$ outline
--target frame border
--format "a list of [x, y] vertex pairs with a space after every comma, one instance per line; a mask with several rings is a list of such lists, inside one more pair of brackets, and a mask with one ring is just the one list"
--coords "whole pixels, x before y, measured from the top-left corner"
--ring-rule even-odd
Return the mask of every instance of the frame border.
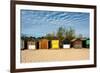
[[[88, 5], [74, 4], [70, 4], [56, 3], [41, 2], [27, 1], [12, 1], [14, 0], [11, 1], [10, 12], [11, 10], [10, 15], [11, 15], [10, 20], [11, 25], [10, 26], [11, 30], [10, 28], [10, 34], [11, 32], [10, 37], [11, 35], [10, 40], [10, 47], [11, 45], [10, 53], [11, 51], [10, 55], [11, 59], [10, 57], [10, 71], [11, 73], [18, 72], [25, 72], [34, 71], [38, 71], [53, 70], [68, 69], [85, 68], [96, 67], [97, 65], [97, 59], [96, 61], [97, 57], [96, 52], [97, 51], [96, 44], [96, 24], [97, 24], [96, 20], [97, 14], [96, 16], [97, 10], [96, 6], [92, 5]], [[16, 16], [15, 14], [16, 10], [16, 6], [15, 8], [16, 4], [29, 5], [35, 5], [46, 6], [61, 7], [68, 7], [77, 8], [81, 8], [94, 9], [94, 49], [95, 47], [94, 52], [94, 64], [86, 65], [82, 65], [68, 66], [61, 66], [55, 67], [57, 66], [53, 67], [47, 67], [33, 68], [18, 69], [16, 69], [16, 57], [15, 59], [16, 55], [15, 48], [16, 44], [15, 46], [16, 42], [15, 40], [16, 32], [16, 26], [15, 28], [16, 22], [15, 24]]]

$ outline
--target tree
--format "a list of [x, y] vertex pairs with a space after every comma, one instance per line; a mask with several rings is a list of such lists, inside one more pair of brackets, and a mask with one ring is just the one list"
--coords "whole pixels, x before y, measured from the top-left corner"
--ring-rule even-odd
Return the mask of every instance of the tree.
[[80, 38], [80, 39], [84, 37], [82, 36], [84, 35], [80, 34], [76, 37], [79, 38]]
[[30, 41], [36, 39], [36, 38], [32, 36], [28, 36], [24, 34], [22, 34], [21, 37], [22, 40], [26, 41]]
[[46, 34], [46, 38], [49, 40], [51, 40], [51, 34]]
[[31, 41], [37, 38], [30, 36], [28, 37], [27, 38], [28, 41]]
[[[59, 27], [57, 32], [56, 35], [59, 39], [61, 41], [65, 38], [64, 37], [65, 29], [63, 27]], [[60, 46], [62, 46], [62, 44], [60, 41]]]
[[27, 36], [24, 34], [22, 34], [21, 37], [22, 40], [27, 40]]
[[65, 31], [65, 37], [70, 43], [71, 41], [71, 40], [75, 38], [75, 30], [70, 27], [70, 28]]
[[54, 33], [50, 34], [49, 32], [47, 35], [46, 33], [46, 37], [48, 40], [52, 40], [54, 37]]
[[57, 30], [57, 34], [56, 34], [59, 39], [59, 40], [63, 40], [64, 39], [64, 35], [65, 29], [63, 27], [59, 27], [58, 32]]

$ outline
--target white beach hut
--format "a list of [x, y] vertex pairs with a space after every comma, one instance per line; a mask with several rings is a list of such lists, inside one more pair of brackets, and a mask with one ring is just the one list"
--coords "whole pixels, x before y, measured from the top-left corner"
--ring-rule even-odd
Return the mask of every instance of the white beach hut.
[[29, 41], [27, 41], [27, 45], [28, 49], [36, 49], [36, 42], [33, 40]]
[[63, 48], [70, 48], [70, 44], [68, 40], [66, 39], [65, 38], [62, 42], [63, 46]]

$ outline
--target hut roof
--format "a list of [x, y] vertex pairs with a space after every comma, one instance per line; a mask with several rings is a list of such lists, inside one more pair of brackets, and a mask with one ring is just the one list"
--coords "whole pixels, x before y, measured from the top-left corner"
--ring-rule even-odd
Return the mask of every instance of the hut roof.
[[48, 42], [48, 39], [44, 38], [42, 39], [41, 39], [38, 41], [47, 40]]
[[83, 38], [80, 40], [84, 41], [91, 40], [88, 38]]
[[66, 39], [65, 39], [61, 42], [64, 44], [69, 44], [70, 42]]
[[81, 40], [80, 41], [83, 39], [77, 38], [73, 39], [70, 41], [73, 42], [77, 40]]
[[35, 39], [28, 39], [27, 41], [31, 42], [35, 42], [37, 40]]

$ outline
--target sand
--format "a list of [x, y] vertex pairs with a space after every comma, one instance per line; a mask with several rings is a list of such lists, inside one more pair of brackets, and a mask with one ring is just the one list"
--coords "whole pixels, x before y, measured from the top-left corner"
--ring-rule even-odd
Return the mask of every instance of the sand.
[[80, 49], [68, 48], [70, 49], [46, 49], [32, 50], [22, 50], [21, 53], [21, 62], [24, 63], [36, 62], [40, 62], [55, 61], [68, 61], [72, 60], [70, 61], [77, 60], [85, 60], [89, 59], [89, 49], [84, 48]]

